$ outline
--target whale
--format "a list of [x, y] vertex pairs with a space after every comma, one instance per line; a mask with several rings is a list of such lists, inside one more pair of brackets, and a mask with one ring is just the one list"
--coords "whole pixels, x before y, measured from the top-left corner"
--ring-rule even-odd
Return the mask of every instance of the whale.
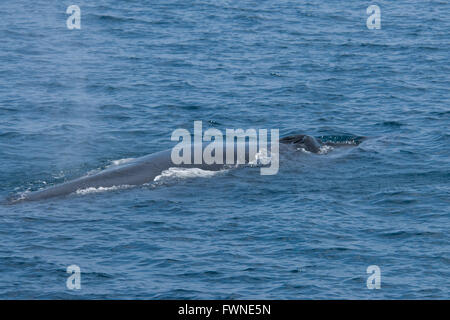
[[[202, 162], [197, 164], [192, 161], [189, 163], [174, 163], [172, 155], [172, 149], [165, 150], [137, 158], [124, 164], [105, 169], [97, 173], [88, 175], [40, 190], [23, 194], [19, 197], [13, 197], [8, 199], [9, 204], [28, 201], [40, 201], [53, 198], [66, 196], [89, 188], [108, 188], [118, 186], [138, 186], [150, 183], [165, 170], [175, 167], [184, 168], [198, 168], [204, 170], [216, 171], [231, 167], [225, 164], [227, 155], [228, 149], [224, 148], [222, 153], [224, 161], [221, 163], [209, 163]], [[300, 134], [284, 137], [279, 140], [279, 153], [288, 152], [294, 152], [297, 150], [302, 150], [309, 153], [319, 154], [324, 146], [332, 146], [345, 145], [345, 143], [329, 141], [323, 141], [322, 139], [307, 135]], [[239, 144], [232, 149], [235, 164], [246, 165], [253, 162], [252, 155], [250, 151], [252, 146], [249, 142], [245, 142], [245, 160], [238, 163], [238, 152]], [[359, 144], [360, 140], [354, 140], [355, 144]], [[206, 146], [202, 144], [202, 151]], [[194, 152], [191, 152], [193, 161]], [[271, 148], [271, 144], [267, 145]]]

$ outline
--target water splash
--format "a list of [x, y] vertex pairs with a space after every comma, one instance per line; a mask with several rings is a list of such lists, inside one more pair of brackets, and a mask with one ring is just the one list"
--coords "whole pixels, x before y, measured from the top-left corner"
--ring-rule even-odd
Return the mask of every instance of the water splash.
[[161, 172], [162, 173], [154, 178], [154, 182], [163, 182], [168, 180], [179, 179], [193, 178], [197, 177], [208, 178], [216, 175], [222, 171], [216, 171], [204, 170], [197, 168], [182, 168], [172, 167], [168, 169]]

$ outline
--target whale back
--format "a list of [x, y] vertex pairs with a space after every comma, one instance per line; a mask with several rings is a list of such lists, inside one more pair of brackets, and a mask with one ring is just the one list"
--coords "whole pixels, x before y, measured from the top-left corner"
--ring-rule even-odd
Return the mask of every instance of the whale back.
[[293, 136], [288, 136], [283, 138], [278, 141], [281, 143], [288, 144], [292, 144], [299, 148], [302, 148], [309, 152], [318, 153], [320, 150], [321, 145], [320, 144], [314, 137], [307, 135], [291, 135]]

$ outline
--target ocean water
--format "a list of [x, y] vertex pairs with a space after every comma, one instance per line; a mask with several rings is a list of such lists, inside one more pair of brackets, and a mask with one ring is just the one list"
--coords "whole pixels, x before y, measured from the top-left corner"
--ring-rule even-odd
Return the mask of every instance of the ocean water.
[[[0, 299], [450, 299], [449, 195], [450, 191], [450, 66], [450, 4], [446, 1], [376, 1], [381, 10], [381, 29], [369, 30], [366, 25], [368, 1], [221, 1], [151, 1], [21, 0], [1, 2], [0, 16], [0, 199], [60, 183], [99, 169], [174, 146], [170, 139], [172, 131], [181, 127], [193, 131], [193, 121], [202, 120], [205, 128], [279, 128], [281, 136], [298, 133], [342, 137], [353, 135], [368, 137], [358, 147], [336, 149], [322, 155], [300, 153], [290, 154], [277, 175], [262, 176], [257, 167], [216, 172], [166, 172], [157, 183], [141, 187], [93, 190], [61, 199], [0, 206]], [[81, 8], [81, 30], [68, 30], [66, 8], [74, 3]], [[81, 290], [68, 290], [66, 267], [75, 264], [81, 268]], [[373, 264], [381, 269], [381, 289], [368, 290], [366, 269]]]

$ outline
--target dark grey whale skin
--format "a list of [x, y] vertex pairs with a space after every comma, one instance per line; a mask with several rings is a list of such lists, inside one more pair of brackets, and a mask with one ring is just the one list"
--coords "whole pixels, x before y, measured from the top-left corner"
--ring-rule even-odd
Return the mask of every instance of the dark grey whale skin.
[[[45, 189], [29, 193], [24, 195], [18, 199], [10, 199], [8, 203], [16, 203], [26, 201], [35, 201], [68, 195], [80, 190], [90, 188], [109, 187], [126, 185], [135, 186], [151, 182], [164, 171], [172, 167], [197, 168], [216, 171], [225, 168], [222, 164], [173, 164], [171, 157], [172, 149], [169, 149], [138, 158], [133, 161], [117, 167], [107, 169], [95, 174], [86, 176]], [[280, 152], [283, 153], [287, 149], [291, 149], [291, 153], [297, 148], [302, 148], [310, 152], [318, 153], [322, 144], [313, 137], [305, 135], [296, 135], [280, 139]], [[248, 163], [249, 146], [246, 142], [245, 153], [245, 162]], [[235, 148], [234, 156], [236, 164], [237, 157], [236, 145]], [[224, 148], [223, 156], [225, 161], [226, 155], [226, 148]], [[192, 163], [193, 163], [193, 149], [191, 152]], [[202, 149], [207, 146], [203, 144]], [[269, 144], [268, 149], [271, 149]]]

